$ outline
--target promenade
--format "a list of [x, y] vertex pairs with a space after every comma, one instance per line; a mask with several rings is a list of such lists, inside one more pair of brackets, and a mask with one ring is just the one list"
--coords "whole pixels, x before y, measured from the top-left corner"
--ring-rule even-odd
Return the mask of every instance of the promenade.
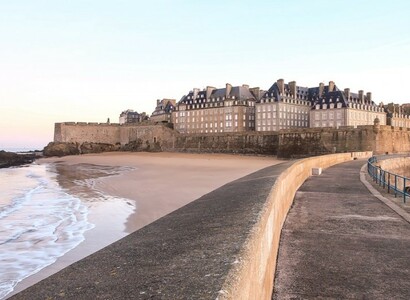
[[360, 179], [360, 169], [366, 161], [356, 160], [328, 168], [319, 176], [308, 178], [296, 194], [294, 204], [289, 213], [282, 231], [275, 281], [274, 299], [410, 299], [410, 224], [369, 192]]

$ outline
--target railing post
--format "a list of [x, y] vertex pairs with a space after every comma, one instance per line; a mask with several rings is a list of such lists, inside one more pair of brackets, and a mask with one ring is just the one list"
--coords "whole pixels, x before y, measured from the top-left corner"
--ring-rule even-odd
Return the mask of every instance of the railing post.
[[397, 197], [397, 174], [394, 174], [395, 178], [395, 185], [394, 192], [395, 190], [394, 196]]
[[385, 189], [386, 181], [386, 171], [383, 170], [383, 189]]
[[390, 193], [390, 186], [391, 182], [390, 181], [390, 172], [388, 172], [388, 193]]
[[406, 202], [406, 177], [403, 177], [403, 200], [405, 204]]

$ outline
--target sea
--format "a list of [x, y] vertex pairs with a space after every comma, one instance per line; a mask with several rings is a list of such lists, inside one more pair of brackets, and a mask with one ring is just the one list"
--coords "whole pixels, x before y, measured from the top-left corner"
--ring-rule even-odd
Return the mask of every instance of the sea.
[[[0, 169], [0, 299], [4, 299], [16, 286], [20, 281], [54, 263], [57, 259], [76, 247], [85, 240], [84, 233], [96, 226], [89, 221], [89, 212], [96, 203], [109, 202], [115, 205], [123, 205], [131, 214], [135, 207], [130, 208], [130, 200], [106, 195], [94, 188], [95, 180], [102, 177], [111, 176], [116, 176], [130, 170], [130, 168], [81, 164], [70, 166], [57, 163], [38, 164], [36, 162], [24, 166]], [[15, 152], [32, 150], [14, 148]]]

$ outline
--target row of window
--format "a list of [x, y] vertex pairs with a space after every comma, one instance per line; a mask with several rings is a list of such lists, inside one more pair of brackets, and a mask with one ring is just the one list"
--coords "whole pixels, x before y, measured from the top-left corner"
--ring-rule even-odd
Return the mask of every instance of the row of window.
[[[225, 128], [238, 127], [239, 124], [238, 121], [228, 121], [224, 122], [205, 123], [199, 124], [186, 124], [181, 123], [177, 125], [176, 124], [176, 128], [180, 130], [183, 129], [200, 129], [217, 128], [221, 128], [221, 129]], [[247, 123], [249, 128], [254, 128], [255, 124], [254, 122], [250, 122], [246, 123], [246, 121], [243, 121], [242, 124], [243, 127], [246, 127]]]
[[[288, 106], [283, 107], [279, 105], [279, 111], [282, 112], [291, 112], [307, 114], [310, 112], [310, 109], [306, 107]], [[258, 113], [259, 112], [265, 112], [265, 111], [269, 112], [271, 111], [276, 112], [277, 110], [277, 106], [275, 105], [257, 105], [256, 109]]]
[[[308, 120], [308, 114], [296, 113], [287, 113], [287, 114], [280, 112], [278, 118], [281, 119], [291, 119]], [[260, 119], [277, 119], [276, 112], [272, 112], [274, 113], [257, 113], [257, 118]]]
[[307, 121], [287, 120], [271, 120], [267, 119], [269, 120], [258, 120], [257, 123], [258, 126], [269, 125], [267, 126], [272, 125], [274, 126], [279, 125], [285, 125], [295, 127], [306, 127], [308, 126], [308, 122]]

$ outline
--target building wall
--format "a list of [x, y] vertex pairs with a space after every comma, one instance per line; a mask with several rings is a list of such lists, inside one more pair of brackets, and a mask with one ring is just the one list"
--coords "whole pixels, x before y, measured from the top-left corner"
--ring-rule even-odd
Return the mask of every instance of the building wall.
[[255, 125], [254, 114], [254, 107], [244, 106], [232, 106], [228, 105], [202, 109], [194, 109], [186, 110], [186, 105], [179, 105], [179, 110], [173, 113], [175, 118], [174, 128], [181, 133], [187, 133], [191, 134], [206, 133], [238, 132], [253, 130]]
[[389, 118], [388, 123], [388, 125], [399, 127], [401, 127], [410, 128], [410, 116], [396, 113], [395, 113]]
[[373, 125], [375, 118], [379, 118], [381, 125], [386, 125], [386, 113], [381, 109], [377, 107], [373, 107], [364, 109], [359, 108], [344, 108], [335, 106], [331, 108], [326, 106], [317, 105], [310, 113], [310, 121], [311, 119], [310, 128], [327, 127], [332, 127], [351, 126], [355, 127], [363, 125]]
[[309, 126], [310, 103], [308, 101], [298, 100], [291, 100], [283, 102], [278, 102], [266, 99], [260, 101], [260, 103], [256, 103], [255, 106], [256, 131], [278, 131], [283, 129], [300, 128], [308, 128]]

